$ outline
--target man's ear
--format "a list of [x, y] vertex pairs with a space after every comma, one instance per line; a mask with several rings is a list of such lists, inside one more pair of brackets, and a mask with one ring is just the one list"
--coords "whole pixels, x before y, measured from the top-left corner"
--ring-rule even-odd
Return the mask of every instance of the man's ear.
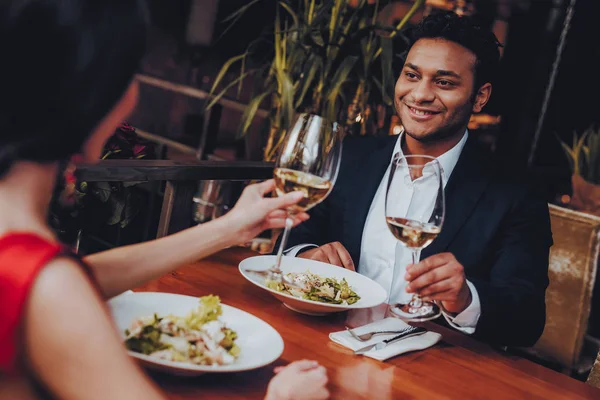
[[476, 93], [473, 105], [472, 112], [475, 113], [479, 113], [488, 102], [491, 95], [492, 89], [492, 84], [488, 82], [481, 86]]

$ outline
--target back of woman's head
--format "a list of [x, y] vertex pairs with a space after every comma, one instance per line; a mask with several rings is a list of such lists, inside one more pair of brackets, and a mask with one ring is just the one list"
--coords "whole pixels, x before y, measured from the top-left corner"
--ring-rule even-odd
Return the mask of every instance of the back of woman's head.
[[24, 160], [42, 163], [63, 160], [78, 152], [92, 131], [117, 103], [130, 84], [145, 50], [147, 14], [142, 0], [1, 0], [0, 5], [0, 51], [2, 55], [0, 65], [0, 177], [6, 174], [15, 162]]

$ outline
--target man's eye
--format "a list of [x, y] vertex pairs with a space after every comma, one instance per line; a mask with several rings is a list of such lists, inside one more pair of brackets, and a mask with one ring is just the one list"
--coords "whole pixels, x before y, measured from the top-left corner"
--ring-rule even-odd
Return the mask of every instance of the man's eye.
[[407, 78], [412, 79], [416, 79], [417, 77], [417, 75], [411, 72], [406, 72], [405, 75]]
[[439, 80], [438, 83], [440, 86], [449, 87], [454, 85], [454, 83], [450, 81], [446, 80]]

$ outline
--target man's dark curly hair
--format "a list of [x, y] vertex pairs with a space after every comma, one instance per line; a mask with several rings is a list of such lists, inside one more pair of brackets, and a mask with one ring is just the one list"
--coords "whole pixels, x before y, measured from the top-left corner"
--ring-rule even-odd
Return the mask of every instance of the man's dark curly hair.
[[433, 39], [444, 39], [458, 44], [466, 48], [475, 54], [476, 58], [475, 71], [475, 91], [487, 82], [493, 82], [498, 69], [500, 56], [499, 47], [502, 47], [494, 33], [480, 25], [475, 18], [468, 16], [459, 16], [453, 12], [437, 12], [426, 17], [416, 26], [412, 30], [409, 35], [410, 41], [408, 50], [420, 39], [428, 38]]

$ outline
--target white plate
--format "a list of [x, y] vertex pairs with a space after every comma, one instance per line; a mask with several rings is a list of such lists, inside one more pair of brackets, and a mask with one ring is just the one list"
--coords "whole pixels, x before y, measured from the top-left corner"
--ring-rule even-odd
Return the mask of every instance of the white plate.
[[364, 276], [349, 270], [329, 264], [307, 259], [291, 257], [283, 257], [281, 268], [284, 273], [293, 272], [297, 273], [309, 271], [323, 277], [341, 280], [345, 278], [353, 290], [362, 298], [352, 305], [345, 305], [322, 303], [299, 298], [267, 288], [264, 283], [264, 278], [256, 274], [253, 274], [245, 270], [266, 270], [275, 264], [276, 256], [269, 255], [248, 258], [239, 263], [239, 269], [242, 275], [253, 284], [267, 291], [284, 303], [285, 306], [295, 311], [305, 314], [318, 316], [341, 311], [375, 307], [386, 301], [387, 293], [378, 283]]
[[[264, 321], [246, 312], [233, 307], [222, 304], [223, 313], [220, 318], [230, 328], [237, 332], [238, 336], [236, 342], [242, 351], [234, 364], [223, 366], [204, 366], [181, 362], [174, 362], [162, 360], [130, 351], [129, 354], [140, 361], [146, 367], [177, 375], [192, 376], [212, 372], [236, 372], [250, 370], [265, 366], [277, 360], [283, 352], [284, 346], [283, 340], [277, 331]], [[164, 293], [142, 292], [140, 293], [126, 293], [110, 300], [108, 304], [121, 337], [125, 338], [124, 332], [136, 318], [152, 315], [156, 313], [160, 316], [171, 314], [182, 316], [198, 306], [199, 299], [195, 297]]]

